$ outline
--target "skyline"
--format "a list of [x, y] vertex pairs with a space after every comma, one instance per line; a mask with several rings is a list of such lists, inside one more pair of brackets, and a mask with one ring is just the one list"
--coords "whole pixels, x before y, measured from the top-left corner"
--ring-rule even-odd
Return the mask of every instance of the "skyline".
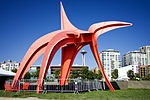
[[[63, 0], [62, 2], [67, 15], [72, 24], [78, 28], [82, 30], [86, 30], [94, 23], [106, 21], [115, 21], [113, 20], [120, 21], [129, 22], [133, 24], [133, 26], [128, 27], [110, 31], [102, 35], [98, 39], [98, 46], [99, 54], [102, 50], [111, 49], [120, 51], [121, 56], [129, 51], [138, 50], [141, 46], [150, 45], [149, 38], [150, 34], [148, 34], [148, 25], [150, 14], [149, 15], [150, 8], [149, 6], [150, 2], [147, 0], [132, 0], [134, 1], [126, 0], [121, 0], [123, 1], [115, 0], [113, 2], [110, 0], [106, 1], [102, 1], [94, 0], [84, 2], [79, 0], [73, 1]], [[1, 37], [0, 41], [1, 45], [0, 62], [9, 60], [21, 62], [23, 58], [31, 44], [40, 37], [50, 32], [60, 29], [60, 4], [59, 6], [60, 1], [54, 1], [44, 0], [46, 1], [39, 0], [33, 1], [35, 0], [21, 0], [23, 1], [16, 0], [10, 1], [12, 0], [0, 0], [0, 18], [0, 22]], [[91, 68], [98, 67], [91, 52], [89, 46], [86, 46], [80, 50], [85, 50], [88, 52], [85, 56], [86, 58], [85, 64]], [[61, 51], [59, 50], [54, 57], [54, 59], [50, 65], [59, 65], [61, 60], [61, 56], [60, 55]], [[82, 64], [82, 56], [79, 52], [73, 64]], [[41, 66], [42, 57], [40, 57], [33, 65], [37, 64]], [[76, 16], [80, 14], [82, 16]], [[86, 59], [90, 57], [92, 59]]]

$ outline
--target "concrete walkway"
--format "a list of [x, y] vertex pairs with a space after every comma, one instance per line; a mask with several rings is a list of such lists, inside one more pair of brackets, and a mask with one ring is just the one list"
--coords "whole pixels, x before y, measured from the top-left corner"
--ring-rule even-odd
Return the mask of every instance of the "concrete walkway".
[[[47, 99], [41, 99], [34, 97], [22, 98], [13, 98], [9, 97], [11, 98], [5, 97], [0, 97], [0, 100], [49, 100]], [[56, 99], [52, 99], [50, 100], [54, 100]]]

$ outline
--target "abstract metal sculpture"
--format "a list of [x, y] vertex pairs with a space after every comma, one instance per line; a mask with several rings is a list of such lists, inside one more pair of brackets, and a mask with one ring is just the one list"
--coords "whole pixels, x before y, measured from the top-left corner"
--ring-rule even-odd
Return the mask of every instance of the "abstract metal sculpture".
[[[41, 66], [37, 88], [37, 92], [38, 94], [40, 89], [41, 90], [43, 83], [43, 79], [45, 79], [49, 66], [56, 52], [61, 48], [62, 48], [61, 63], [61, 72], [60, 79], [64, 79], [65, 80], [60, 80], [60, 85], [65, 85], [67, 81], [66, 80], [68, 77], [74, 60], [77, 54], [82, 47], [89, 44], [92, 52], [97, 63], [106, 82], [108, 86], [111, 91], [114, 91], [114, 89], [109, 81], [106, 76], [103, 69], [99, 56], [97, 46], [97, 38], [102, 34], [113, 29], [114, 29], [127, 26], [131, 26], [131, 24], [130, 23], [115, 21], [111, 21], [98, 23], [91, 25], [88, 31], [79, 30], [71, 24], [66, 15], [64, 9], [62, 5], [62, 3], [60, 3], [61, 9], [61, 30], [56, 31], [43, 36], [33, 43], [31, 47], [29, 49], [24, 57], [16, 74], [14, 78], [14, 80], [21, 80], [34, 62], [44, 53], [44, 54]], [[15, 86], [15, 84], [18, 84], [14, 81], [13, 80], [12, 86]]]

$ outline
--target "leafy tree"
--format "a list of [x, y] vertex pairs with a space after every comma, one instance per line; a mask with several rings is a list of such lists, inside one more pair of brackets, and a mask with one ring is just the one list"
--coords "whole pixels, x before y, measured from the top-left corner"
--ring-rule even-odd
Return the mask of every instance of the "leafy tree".
[[40, 70], [41, 69], [37, 69], [36, 72], [32, 73], [32, 75], [34, 78], [39, 76]]
[[111, 74], [113, 79], [117, 79], [118, 77], [118, 69], [115, 69]]
[[150, 74], [148, 74], [147, 79], [150, 80]]
[[149, 73], [146, 77], [145, 75], [145, 79], [144, 77], [143, 80], [150, 80], [150, 75]]
[[11, 70], [12, 72], [16, 73], [17, 71], [16, 67], [15, 69]]
[[133, 80], [135, 77], [134, 72], [131, 70], [130, 70], [127, 72], [127, 76], [131, 79], [129, 80]]
[[55, 77], [51, 75], [49, 78], [49, 79], [53, 79]]
[[81, 74], [81, 78], [84, 79], [89, 78], [87, 76], [88, 72], [88, 68], [84, 67], [83, 67], [80, 72]]
[[73, 77], [70, 75], [69, 74], [68, 79], [71, 79]]
[[76, 78], [80, 75], [79, 74], [78, 70], [72, 70], [71, 78], [72, 76], [72, 78]]
[[150, 80], [150, 74], [148, 74], [147, 79]]
[[91, 71], [88, 71], [88, 78], [86, 78], [91, 80], [96, 78], [96, 74]]
[[138, 78], [140, 78], [140, 74], [139, 73], [135, 73], [135, 77]]
[[58, 69], [56, 69], [54, 73], [56, 79], [59, 79], [60, 77], [60, 70]]
[[28, 72], [27, 72], [24, 77], [24, 79], [30, 79], [31, 78], [31, 74]]
[[98, 74], [96, 76], [98, 77], [95, 77], [99, 80], [101, 80], [103, 76], [102, 75], [101, 71], [99, 70], [98, 69]]

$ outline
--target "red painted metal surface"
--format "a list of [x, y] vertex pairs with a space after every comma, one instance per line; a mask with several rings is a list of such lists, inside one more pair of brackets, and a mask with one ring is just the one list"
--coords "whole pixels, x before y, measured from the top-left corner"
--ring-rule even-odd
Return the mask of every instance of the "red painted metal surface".
[[61, 68], [60, 83], [60, 85], [65, 85], [67, 81], [68, 77], [69, 76], [72, 65], [75, 58], [80, 49], [84, 46], [82, 45], [76, 45], [72, 44], [74, 45], [70, 45], [66, 47], [63, 47], [62, 49], [62, 53]]
[[[111, 21], [98, 23], [91, 25], [88, 31], [79, 30], [71, 24], [66, 15], [64, 9], [62, 5], [62, 3], [60, 3], [61, 9], [61, 30], [56, 31], [48, 34], [40, 38], [32, 44], [22, 61], [14, 79], [15, 80], [21, 80], [34, 62], [44, 53], [44, 54], [41, 66], [39, 77], [37, 89], [37, 93], [39, 93], [43, 85], [43, 80], [45, 77], [51, 62], [56, 52], [61, 48], [62, 48], [61, 66], [60, 85], [65, 85], [66, 83], [66, 79], [68, 78], [71, 68], [72, 65], [77, 54], [82, 47], [89, 44], [92, 52], [98, 65], [107, 84], [111, 91], [114, 91], [114, 89], [109, 81], [106, 76], [101, 63], [98, 52], [97, 45], [97, 38], [102, 34], [108, 31], [118, 28], [127, 26], [131, 26], [132, 24], [124, 22], [115, 21]], [[11, 86], [15, 86], [17, 83], [16, 84], [14, 80]]]

